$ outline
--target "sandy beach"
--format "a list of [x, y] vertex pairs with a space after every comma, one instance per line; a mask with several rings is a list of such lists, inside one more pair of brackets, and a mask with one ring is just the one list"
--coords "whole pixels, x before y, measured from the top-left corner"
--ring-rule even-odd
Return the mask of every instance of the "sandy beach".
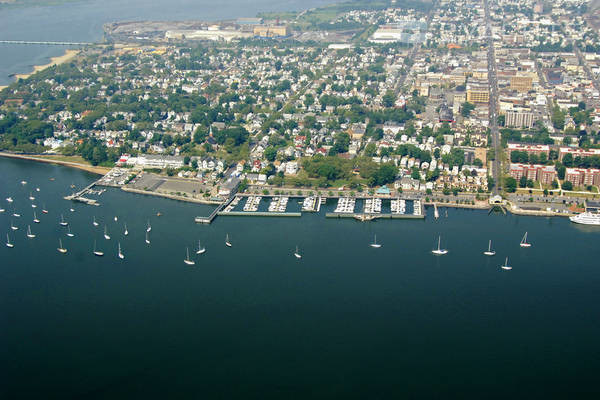
[[[34, 66], [32, 73], [22, 74], [16, 74], [15, 77], [16, 80], [21, 79], [26, 79], [32, 75], [49, 67], [62, 64], [71, 60], [80, 53], [80, 50], [71, 49], [67, 49], [62, 56], [52, 57], [50, 62], [44, 65]], [[4, 87], [0, 87], [0, 91], [1, 89]]]
[[111, 169], [109, 168], [89, 165], [75, 162], [53, 159], [52, 156], [48, 156], [38, 155], [39, 156], [10, 153], [4, 152], [0, 152], [0, 156], [3, 157], [16, 158], [40, 162], [62, 165], [83, 170], [100, 175], [104, 175]]

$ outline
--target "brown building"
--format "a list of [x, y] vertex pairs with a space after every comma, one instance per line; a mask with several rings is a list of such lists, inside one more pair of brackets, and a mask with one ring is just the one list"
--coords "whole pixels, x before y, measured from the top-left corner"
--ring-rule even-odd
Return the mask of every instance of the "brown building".
[[556, 178], [556, 171], [554, 166], [535, 165], [519, 164], [510, 164], [510, 175], [518, 181], [524, 176], [529, 180], [540, 182], [544, 185], [550, 185]]
[[253, 32], [255, 36], [264, 37], [284, 37], [290, 35], [290, 31], [287, 25], [282, 25], [270, 26], [266, 25], [254, 26]]
[[467, 85], [467, 102], [475, 104], [478, 103], [485, 103], [485, 104], [489, 103], [489, 89], [488, 85], [482, 84], [471, 84], [471, 83]]
[[510, 88], [519, 92], [527, 92], [532, 90], [533, 78], [529, 76], [516, 75], [518, 76], [513, 76], [510, 80]]

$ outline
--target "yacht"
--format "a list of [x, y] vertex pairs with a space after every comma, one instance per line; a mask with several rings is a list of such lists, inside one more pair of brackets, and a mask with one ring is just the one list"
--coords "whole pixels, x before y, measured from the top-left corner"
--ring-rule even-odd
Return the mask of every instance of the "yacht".
[[62, 242], [62, 241], [59, 237], [59, 247], [57, 248], [58, 252], [62, 253], [63, 254], [67, 253], [67, 249], [63, 247]]
[[59, 224], [62, 226], [67, 226], [68, 224], [65, 220], [64, 222], [64, 218], [62, 214], [61, 215], [61, 220]]
[[6, 212], [5, 211], [5, 209], [4, 208], [0, 208], [0, 213]]
[[95, 218], [95, 216], [93, 216], [93, 224], [94, 226], [98, 226], [99, 225]]
[[487, 256], [493, 256], [497, 253], [495, 251], [491, 249], [491, 240], [489, 240], [488, 249], [486, 252], [485, 250], [483, 254]]
[[12, 215], [15, 217], [17, 217], [17, 218], [21, 217], [21, 214], [17, 213], [16, 210], [17, 209], [15, 209]]
[[13, 230], [17, 230], [19, 229], [16, 225], [15, 227], [12, 221], [11, 222], [11, 229]]
[[30, 238], [34, 238], [37, 236], [31, 232], [30, 225], [28, 225], [27, 232], [27, 237]]
[[151, 227], [150, 222], [148, 219], [147, 227], [146, 231], [149, 232], [150, 232], [152, 228]]
[[27, 183], [27, 181], [23, 181], [25, 180], [21, 181], [22, 186], [23, 185], [26, 185]]
[[436, 255], [444, 255], [448, 253], [448, 250], [446, 249], [442, 249], [441, 246], [441, 236], [439, 236], [438, 239], [438, 245], [437, 249], [432, 250], [432, 253]]
[[118, 221], [118, 217], [116, 215], [114, 218], [115, 223], [116, 222]]
[[574, 216], [569, 217], [570, 221], [575, 223], [587, 225], [600, 225], [600, 212], [594, 212], [586, 211]]
[[526, 231], [520, 243], [520, 247], [527, 248], [531, 247], [531, 244], [527, 242], [527, 237], [528, 233]]
[[298, 246], [296, 246], [296, 251], [295, 249], [294, 255], [297, 259], [301, 259], [302, 257], [302, 256], [299, 252]]
[[501, 267], [502, 269], [507, 270], [511, 270], [512, 268], [512, 266], [509, 266], [508, 263], [508, 257], [506, 257], [505, 262]]
[[376, 234], [374, 237], [374, 242], [370, 244], [370, 247], [376, 248], [380, 248], [382, 245], [377, 243], [376, 240]]
[[105, 226], [104, 233], [104, 237], [106, 240], [110, 240], [110, 236], [108, 234], [106, 224]]
[[75, 212], [75, 209], [74, 208], [70, 208], [70, 212]]
[[31, 204], [32, 209], [33, 208], [37, 208], [37, 205], [35, 204]]
[[124, 235], [127, 236], [128, 234], [128, 230], [125, 222], [124, 226], [125, 230], [124, 231]]
[[226, 238], [225, 243], [227, 247], [232, 247], [232, 245], [229, 239], [228, 233], [227, 235], [226, 233]]
[[32, 194], [32, 192], [30, 192], [29, 200], [31, 201], [35, 200], [35, 198]]
[[199, 239], [198, 244], [198, 251], [197, 249], [196, 254], [202, 254], [206, 251], [205, 247], [202, 247]]
[[186, 247], [186, 259], [184, 259], [184, 263], [188, 265], [195, 265], [195, 261], [189, 259], [189, 248]]
[[34, 211], [34, 217], [33, 222], [36, 223], [40, 223], [40, 221], [37, 217], [36, 213]]
[[10, 239], [8, 233], [6, 235], [7, 240], [6, 245], [7, 247], [12, 248], [14, 247], [14, 244], [10, 242]]
[[94, 241], [94, 247], [93, 254], [97, 256], [102, 256], [105, 254], [101, 251], [98, 251], [96, 247], [96, 241]]
[[12, 203], [13, 201], [12, 197], [8, 197], [7, 199], [6, 197], [6, 201], [9, 203]]
[[68, 227], [68, 231], [67, 236], [70, 237], [74, 237], [75, 235], [70, 231], [70, 227]]
[[146, 242], [148, 244], [150, 244], [149, 236], [148, 235], [148, 231], [146, 231], [145, 243]]
[[120, 259], [124, 259], [125, 258], [124, 255], [121, 250], [120, 241], [118, 244], [118, 256]]
[[48, 212], [45, 206], [45, 204], [43, 204], [42, 213], [47, 214], [48, 214]]

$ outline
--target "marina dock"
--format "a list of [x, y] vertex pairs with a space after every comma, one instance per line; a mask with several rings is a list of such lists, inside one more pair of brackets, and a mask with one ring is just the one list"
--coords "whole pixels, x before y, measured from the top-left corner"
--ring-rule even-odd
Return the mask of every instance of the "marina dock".
[[99, 206], [100, 204], [95, 199], [91, 199], [84, 197], [84, 196], [94, 189], [92, 188], [97, 184], [97, 180], [78, 192], [72, 194], [64, 197], [65, 200], [68, 200], [80, 202], [90, 205]]

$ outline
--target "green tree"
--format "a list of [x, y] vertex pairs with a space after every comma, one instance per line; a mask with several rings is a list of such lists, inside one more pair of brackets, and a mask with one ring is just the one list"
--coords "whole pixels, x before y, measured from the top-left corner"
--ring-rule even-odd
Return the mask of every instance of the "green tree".
[[275, 161], [276, 155], [277, 155], [277, 151], [274, 147], [270, 146], [266, 148], [264, 152], [264, 155], [267, 160], [271, 162]]
[[475, 109], [475, 105], [469, 102], [464, 102], [466, 103], [462, 103], [461, 108], [461, 115], [464, 117], [468, 117], [473, 110]]
[[506, 177], [505, 180], [505, 187], [506, 191], [510, 193], [514, 193], [516, 191], [517, 185], [517, 181], [512, 177]]
[[573, 190], [573, 186], [572, 182], [568, 181], [564, 181], [562, 185], [562, 189], [568, 191]]

